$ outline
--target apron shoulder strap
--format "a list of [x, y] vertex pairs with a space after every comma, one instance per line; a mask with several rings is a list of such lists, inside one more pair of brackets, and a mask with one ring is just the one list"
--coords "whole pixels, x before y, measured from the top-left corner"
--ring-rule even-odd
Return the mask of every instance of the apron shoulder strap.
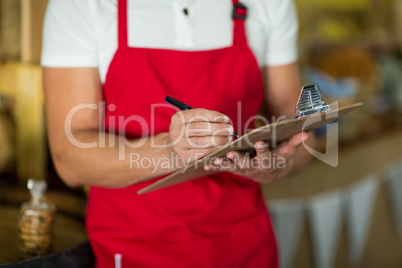
[[119, 48], [124, 48], [128, 47], [128, 40], [127, 21], [127, 0], [118, 0], [118, 6], [117, 4], [118, 10], [118, 44]]
[[247, 40], [245, 26], [245, 22], [247, 15], [247, 7], [238, 0], [232, 0], [233, 4], [233, 10], [232, 17], [234, 26], [233, 27], [233, 46], [247, 46]]

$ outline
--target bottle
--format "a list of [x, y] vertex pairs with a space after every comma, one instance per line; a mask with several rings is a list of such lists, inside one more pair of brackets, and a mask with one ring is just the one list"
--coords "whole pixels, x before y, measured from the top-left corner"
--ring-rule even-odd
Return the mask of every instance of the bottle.
[[19, 254], [21, 259], [25, 259], [29, 258], [38, 257], [51, 253], [53, 248], [53, 225], [56, 209], [55, 205], [45, 201], [43, 196], [47, 186], [46, 182], [43, 180], [39, 180], [29, 179], [27, 185], [31, 195], [31, 201], [23, 203], [21, 206], [18, 222], [19, 226]]

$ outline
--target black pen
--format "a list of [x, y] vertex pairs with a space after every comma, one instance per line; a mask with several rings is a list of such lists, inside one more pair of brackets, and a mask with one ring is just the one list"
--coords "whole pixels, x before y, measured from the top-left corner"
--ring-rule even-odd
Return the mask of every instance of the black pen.
[[[168, 95], [165, 99], [167, 103], [169, 103], [173, 105], [181, 110], [188, 110], [193, 109], [193, 108], [186, 104], [185, 104], [182, 102], [169, 96]], [[234, 131], [231, 135], [238, 138], [240, 136], [235, 132]]]

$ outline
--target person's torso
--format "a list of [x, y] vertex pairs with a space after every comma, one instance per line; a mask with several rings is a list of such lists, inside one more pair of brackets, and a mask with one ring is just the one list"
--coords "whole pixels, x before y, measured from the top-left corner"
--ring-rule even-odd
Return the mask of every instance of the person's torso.
[[[207, 0], [200, 1], [196, 0], [174, 0], [170, 1], [162, 0], [151, 1], [147, 0], [128, 0], [128, 42], [130, 47], [137, 47], [167, 49], [195, 51], [200, 50], [207, 50], [228, 47], [232, 44], [233, 23], [230, 17], [232, 10], [232, 4], [230, 0], [221, 1]], [[107, 70], [117, 48], [117, 41], [116, 2], [112, 0], [88, 1], [90, 13], [86, 15], [91, 22], [93, 30], [94, 40], [98, 47], [99, 70], [102, 82], [105, 81]], [[268, 7], [265, 0], [245, 0], [244, 2], [248, 9], [248, 14], [246, 27], [248, 42], [259, 64], [263, 64], [272, 25], [270, 10], [274, 8]]]
[[[258, 184], [249, 179], [227, 173], [214, 174], [142, 195], [135, 192], [151, 182], [144, 182], [120, 189], [109, 189], [92, 186], [89, 199], [87, 219], [88, 233], [101, 266], [112, 259], [114, 254], [123, 254], [130, 265], [139, 265], [163, 263], [169, 267], [189, 267], [190, 263], [197, 265], [197, 257], [204, 256], [201, 267], [226, 267], [243, 266], [239, 261], [246, 263], [263, 263], [276, 262], [275, 244], [267, 213]], [[236, 18], [233, 37], [233, 45], [220, 49], [200, 51], [185, 51], [132, 47], [127, 40], [125, 18], [120, 15], [119, 26], [119, 47], [111, 62], [104, 86], [104, 95], [106, 104], [105, 127], [107, 131], [133, 138], [148, 137], [169, 130], [170, 118], [175, 110], [157, 107], [163, 104], [166, 95], [172, 95], [192, 106], [205, 108], [222, 112], [231, 118], [235, 127], [243, 125], [257, 113], [264, 97], [264, 93], [261, 72], [253, 54], [248, 45], [244, 29], [244, 20]], [[141, 165], [141, 157], [138, 169], [147, 168]], [[237, 251], [236, 257], [231, 255]], [[118, 2], [124, 4], [124, 0]], [[231, 17], [230, 13], [225, 16]]]

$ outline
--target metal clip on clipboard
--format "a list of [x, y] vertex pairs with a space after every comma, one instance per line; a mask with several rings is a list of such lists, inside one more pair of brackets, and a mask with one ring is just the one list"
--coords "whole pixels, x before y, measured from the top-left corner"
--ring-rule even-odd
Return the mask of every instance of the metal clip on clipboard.
[[318, 84], [308, 85], [303, 87], [301, 92], [299, 98], [298, 102], [296, 106], [296, 118], [307, 116], [315, 113], [324, 112], [330, 110], [329, 105], [323, 101], [323, 100]]

